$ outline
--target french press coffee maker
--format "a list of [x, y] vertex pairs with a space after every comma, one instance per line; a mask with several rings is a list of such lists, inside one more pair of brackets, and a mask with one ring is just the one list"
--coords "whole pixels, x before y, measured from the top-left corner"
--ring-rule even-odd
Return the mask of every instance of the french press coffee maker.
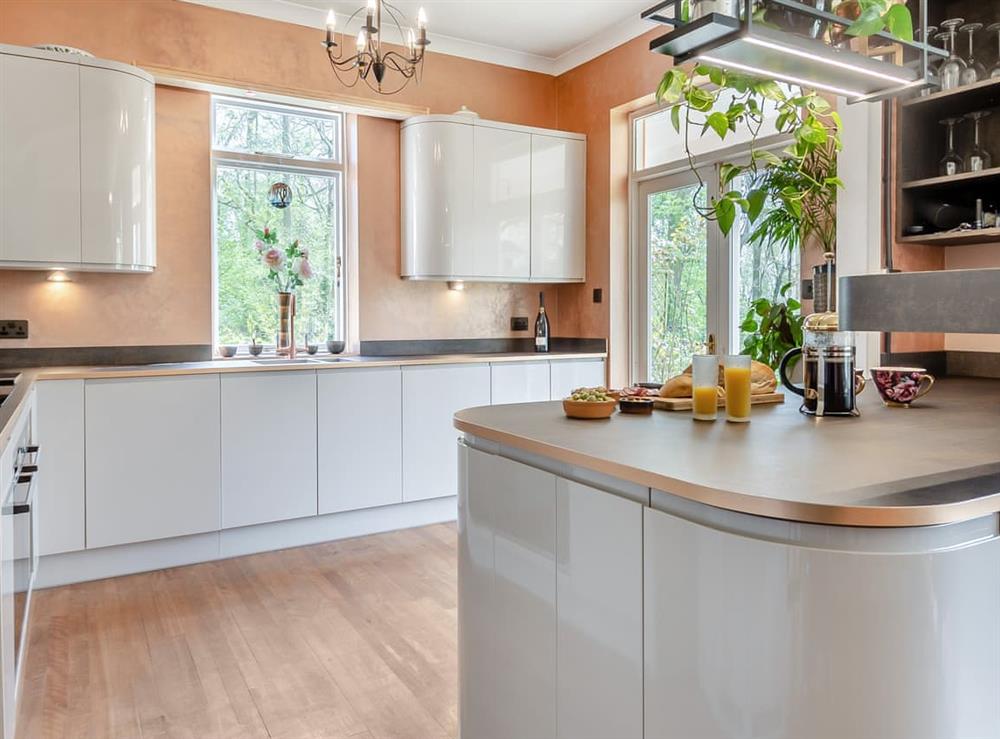
[[[856, 368], [856, 353], [853, 332], [840, 330], [838, 314], [833, 310], [808, 315], [803, 324], [803, 347], [789, 350], [780, 361], [779, 372], [783, 386], [791, 392], [804, 397], [800, 412], [815, 416], [860, 416], [855, 396], [864, 390], [865, 382], [863, 376]], [[803, 360], [803, 386], [796, 386], [788, 376], [789, 365], [799, 355]], [[828, 263], [827, 275], [831, 282], [833, 254], [826, 255]], [[828, 285], [827, 296], [834, 296], [832, 285]]]

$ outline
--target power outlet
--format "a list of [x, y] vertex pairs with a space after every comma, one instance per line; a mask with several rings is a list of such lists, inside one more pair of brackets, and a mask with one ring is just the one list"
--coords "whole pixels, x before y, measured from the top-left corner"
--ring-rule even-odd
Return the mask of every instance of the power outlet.
[[511, 317], [511, 331], [527, 331], [529, 327], [529, 321], [528, 317]]
[[29, 335], [27, 320], [0, 320], [0, 339], [27, 339]]

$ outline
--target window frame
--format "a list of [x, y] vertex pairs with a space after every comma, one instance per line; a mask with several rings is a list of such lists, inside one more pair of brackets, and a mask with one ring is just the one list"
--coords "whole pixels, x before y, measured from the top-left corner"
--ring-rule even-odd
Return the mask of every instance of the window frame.
[[[350, 346], [353, 338], [348, 316], [349, 294], [352, 282], [349, 278], [348, 248], [347, 241], [350, 232], [348, 200], [349, 171], [346, 160], [348, 132], [347, 127], [353, 119], [346, 112], [314, 107], [265, 102], [230, 95], [212, 94], [210, 98], [210, 175], [211, 199], [212, 342], [214, 346], [219, 346], [219, 303], [217, 223], [218, 213], [217, 190], [217, 175], [219, 167], [236, 167], [266, 171], [276, 170], [307, 175], [332, 177], [337, 183], [340, 212], [338, 228], [330, 230], [337, 242], [333, 245], [334, 263], [336, 267], [337, 296], [335, 301], [338, 338]], [[338, 118], [337, 159], [316, 158], [217, 148], [215, 140], [217, 101], [257, 110], [271, 111], [318, 118]], [[265, 353], [273, 351], [273, 345], [265, 341]], [[245, 349], [247, 344], [240, 344], [238, 349]]]
[[[644, 290], [648, 289], [647, 256], [643, 251], [644, 237], [640, 228], [645, 219], [639, 210], [645, 203], [640, 191], [651, 182], [681, 185], [688, 176], [697, 183], [697, 178], [692, 170], [692, 162], [685, 158], [641, 169], [636, 168], [637, 141], [636, 124], [640, 119], [669, 110], [669, 106], [654, 103], [631, 112], [628, 117], [628, 211], [629, 215], [628, 254], [629, 295], [628, 306], [629, 346], [628, 379], [630, 383], [648, 381], [648, 297]], [[709, 292], [716, 291], [716, 296], [707, 296], [707, 317], [710, 333], [715, 319], [716, 353], [720, 355], [732, 352], [732, 347], [739, 347], [739, 319], [735, 302], [738, 274], [738, 234], [735, 228], [725, 237], [714, 221], [707, 223], [709, 271]], [[721, 141], [719, 147], [693, 157], [693, 165], [701, 172], [708, 199], [721, 193], [719, 183], [719, 165], [724, 162], [747, 163], [751, 142], [728, 145]], [[775, 134], [757, 138], [756, 149], [779, 153], [794, 141], [790, 136]]]

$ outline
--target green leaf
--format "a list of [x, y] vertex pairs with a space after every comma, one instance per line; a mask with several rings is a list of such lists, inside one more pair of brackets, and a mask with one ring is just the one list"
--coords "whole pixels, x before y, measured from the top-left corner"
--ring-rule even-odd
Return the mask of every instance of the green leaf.
[[770, 166], [778, 166], [783, 162], [780, 158], [772, 152], [767, 150], [754, 150], [751, 157], [756, 161], [761, 161]]
[[674, 68], [666, 72], [662, 78], [656, 92], [656, 96], [657, 102], [669, 104], [674, 103], [681, 98], [684, 86], [687, 80], [687, 75], [680, 69]]
[[762, 212], [767, 198], [767, 192], [763, 189], [756, 189], [748, 193], [747, 198], [749, 206], [746, 211], [748, 219], [752, 224], [756, 221]]
[[911, 14], [908, 8], [904, 5], [895, 4], [890, 7], [883, 17], [887, 30], [894, 35], [902, 40], [913, 41], [913, 23]]
[[756, 332], [758, 328], [758, 323], [751, 318], [747, 318], [741, 323], [740, 328], [743, 331], [749, 333]]
[[726, 74], [723, 70], [716, 67], [713, 67], [708, 69], [708, 76], [712, 83], [720, 87], [726, 86]]
[[679, 103], [674, 105], [671, 109], [670, 118], [671, 116], [671, 122], [675, 132], [680, 133], [680, 117], [682, 110], [682, 105]]
[[733, 201], [727, 198], [722, 198], [714, 204], [714, 210], [719, 227], [723, 235], [728, 235], [734, 225], [737, 213], [736, 206]]
[[716, 133], [723, 140], [729, 131], [729, 120], [726, 115], [720, 112], [713, 112], [708, 117], [706, 122]]
[[774, 80], [759, 80], [752, 85], [753, 90], [767, 99], [775, 101], [785, 101], [785, 96], [779, 85]]
[[885, 22], [882, 16], [882, 8], [871, 6], [862, 10], [861, 15], [846, 29], [846, 34], [851, 36], [862, 37], [870, 36], [877, 33], [885, 28]]

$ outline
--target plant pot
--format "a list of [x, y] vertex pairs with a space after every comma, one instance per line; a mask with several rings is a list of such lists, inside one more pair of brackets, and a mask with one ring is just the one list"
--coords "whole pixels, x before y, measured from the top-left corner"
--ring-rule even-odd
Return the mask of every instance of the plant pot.
[[248, 352], [253, 356], [259, 356], [263, 351], [263, 345], [257, 343], [253, 343], [248, 346]]
[[279, 356], [295, 357], [296, 351], [294, 332], [294, 321], [296, 308], [295, 303], [295, 294], [291, 292], [278, 292], [279, 322], [276, 351]]
[[[774, 5], [765, 0], [764, 5], [765, 10], [764, 15], [765, 22], [775, 25], [784, 30], [813, 39], [821, 38], [827, 29], [827, 22], [819, 19], [814, 19], [781, 6]], [[799, 0], [800, 4], [823, 11], [829, 11], [833, 0]]]
[[[838, 16], [852, 22], [856, 21], [860, 16], [861, 12], [860, 3], [856, 0], [846, 0], [835, 7], [833, 12]], [[830, 40], [833, 45], [838, 46], [850, 41], [852, 37], [846, 34], [847, 26], [841, 26], [833, 24], [830, 28]]]

